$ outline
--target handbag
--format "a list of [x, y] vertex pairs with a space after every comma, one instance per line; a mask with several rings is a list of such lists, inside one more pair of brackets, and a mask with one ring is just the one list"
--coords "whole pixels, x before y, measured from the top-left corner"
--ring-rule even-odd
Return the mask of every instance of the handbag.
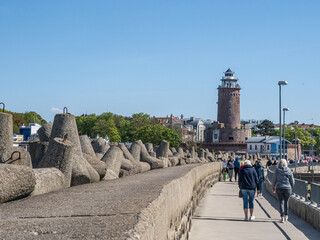
[[239, 198], [242, 198], [243, 196], [240, 188], [239, 193]]

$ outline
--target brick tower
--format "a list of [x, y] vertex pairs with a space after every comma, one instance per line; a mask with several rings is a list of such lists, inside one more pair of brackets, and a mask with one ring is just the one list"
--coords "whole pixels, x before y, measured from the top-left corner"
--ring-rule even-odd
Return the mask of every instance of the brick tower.
[[225, 72], [225, 76], [221, 80], [221, 84], [218, 88], [218, 113], [217, 120], [221, 123], [225, 123], [225, 128], [230, 129], [241, 129], [240, 118], [240, 87], [238, 83], [237, 84], [238, 79], [234, 76], [234, 72], [229, 69]]

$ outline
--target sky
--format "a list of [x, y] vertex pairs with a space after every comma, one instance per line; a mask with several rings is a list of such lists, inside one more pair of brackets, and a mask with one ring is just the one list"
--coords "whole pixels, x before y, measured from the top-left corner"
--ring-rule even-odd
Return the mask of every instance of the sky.
[[233, 0], [183, 0], [123, 0], [115, 1], [93, 0], [44, 1], [0, 0], [0, 102], [6, 103], [6, 109], [15, 112], [35, 111], [48, 121], [53, 121], [54, 115], [66, 106], [69, 112], [76, 115], [109, 112], [126, 116], [141, 112], [158, 117], [170, 115], [190, 117], [217, 120], [217, 88], [225, 71], [230, 67], [239, 79], [241, 90], [241, 119], [269, 119], [275, 123], [279, 123], [279, 93], [278, 80], [288, 81], [288, 85], [282, 88], [282, 106], [291, 109], [286, 114], [286, 122], [294, 122], [320, 124], [318, 105], [320, 84], [318, 71], [320, 64], [320, 33], [319, 29], [320, 17], [320, 0], [301, 1], [289, 0]]

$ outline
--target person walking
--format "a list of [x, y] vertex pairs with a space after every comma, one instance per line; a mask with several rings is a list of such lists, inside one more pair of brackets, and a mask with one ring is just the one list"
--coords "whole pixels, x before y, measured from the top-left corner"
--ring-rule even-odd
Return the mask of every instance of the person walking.
[[[246, 221], [251, 220], [251, 221], [255, 219], [254, 214], [253, 216], [254, 207], [254, 202], [255, 192], [256, 188], [257, 190], [258, 195], [260, 193], [259, 188], [259, 180], [256, 172], [252, 166], [250, 161], [245, 159], [243, 168], [240, 170], [238, 183], [243, 200], [243, 208], [245, 216], [244, 220]], [[250, 210], [250, 218], [248, 218], [248, 207]]]
[[232, 180], [234, 169], [234, 160], [232, 156], [231, 155], [227, 164], [229, 179], [230, 182], [232, 182]]
[[256, 165], [255, 169], [257, 173], [259, 181], [259, 187], [260, 193], [256, 196], [262, 196], [263, 184], [265, 180], [264, 171], [264, 169], [260, 161], [258, 161]]
[[266, 167], [266, 168], [272, 165], [272, 162], [270, 158], [267, 162]]
[[272, 184], [273, 188], [273, 193], [276, 193], [278, 197], [279, 202], [280, 222], [283, 223], [287, 221], [288, 221], [288, 201], [292, 192], [293, 187], [295, 182], [291, 169], [287, 167], [287, 162], [284, 158], [279, 161], [278, 167], [275, 172], [275, 173]]
[[234, 169], [235, 181], [237, 181], [237, 176], [238, 176], [241, 165], [239, 159], [239, 157], [236, 157], [235, 160], [234, 165]]

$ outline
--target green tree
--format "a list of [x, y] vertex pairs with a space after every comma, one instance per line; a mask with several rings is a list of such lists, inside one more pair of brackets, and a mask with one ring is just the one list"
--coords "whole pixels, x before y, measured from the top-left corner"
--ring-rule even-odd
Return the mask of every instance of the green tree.
[[135, 132], [134, 139], [135, 140], [141, 139], [144, 143], [150, 142], [156, 145], [159, 145], [162, 140], [166, 140], [170, 142], [170, 145], [177, 148], [182, 141], [181, 138], [177, 132], [174, 129], [165, 127], [160, 124], [152, 124], [154, 125], [149, 124], [140, 128]]
[[19, 131], [19, 126], [23, 125], [27, 126], [28, 124], [24, 117], [24, 114], [22, 113], [10, 113], [12, 114], [13, 122], [13, 133], [17, 133], [18, 135]]
[[96, 133], [94, 132], [94, 128], [95, 124], [97, 121], [97, 117], [95, 114], [91, 114], [91, 115], [82, 116], [78, 116], [76, 117], [76, 121], [79, 133], [79, 135], [87, 135], [92, 138], [96, 137]]
[[103, 137], [108, 136], [109, 140], [112, 142], [121, 142], [121, 138], [120, 136], [117, 128], [112, 117], [106, 119], [103, 117], [100, 118], [99, 117], [93, 128], [93, 131], [98, 135]]
[[39, 114], [33, 111], [29, 111], [31, 112], [25, 112], [24, 115], [25, 121], [28, 123], [34, 122], [39, 123], [42, 125], [48, 124], [47, 123], [47, 121], [42, 118]]
[[269, 120], [266, 119], [261, 122], [261, 123], [257, 125], [258, 130], [254, 133], [262, 134], [260, 135], [267, 136], [265, 135], [271, 136], [275, 135], [275, 133], [274, 124]]
[[[131, 141], [130, 134], [130, 129], [131, 123], [130, 121], [125, 119], [123, 116], [117, 115], [113, 115], [113, 119], [118, 130], [121, 138], [122, 143], [123, 142], [129, 142]], [[131, 135], [132, 137], [132, 134]]]

